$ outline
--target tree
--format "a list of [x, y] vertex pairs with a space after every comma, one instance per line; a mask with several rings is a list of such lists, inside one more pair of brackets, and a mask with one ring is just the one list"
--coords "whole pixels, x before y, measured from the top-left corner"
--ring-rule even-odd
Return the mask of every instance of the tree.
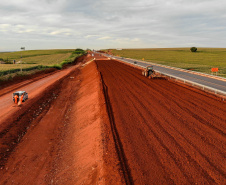
[[197, 50], [197, 48], [196, 47], [192, 47], [190, 48], [191, 52], [196, 52]]
[[72, 53], [77, 54], [84, 54], [86, 52], [82, 49], [79, 48], [77, 49]]

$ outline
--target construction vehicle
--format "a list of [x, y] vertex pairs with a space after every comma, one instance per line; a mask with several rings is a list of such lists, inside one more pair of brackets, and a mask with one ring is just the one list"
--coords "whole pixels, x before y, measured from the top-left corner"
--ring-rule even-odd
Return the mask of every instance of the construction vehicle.
[[153, 79], [166, 79], [164, 76], [158, 73], [156, 73], [156, 71], [152, 68], [154, 67], [150, 65], [148, 66], [142, 71], [142, 75], [144, 75], [146, 77]]
[[153, 66], [148, 66], [145, 68], [146, 69], [142, 71], [142, 75], [144, 75], [144, 76], [149, 78], [153, 78], [157, 76], [153, 68]]

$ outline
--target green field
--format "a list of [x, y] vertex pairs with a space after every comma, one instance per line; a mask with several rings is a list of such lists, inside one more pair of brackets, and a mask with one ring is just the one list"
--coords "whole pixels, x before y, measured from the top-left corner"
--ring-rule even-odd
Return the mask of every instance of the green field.
[[161, 48], [157, 49], [131, 49], [115, 50], [111, 50], [112, 54], [127, 58], [131, 58], [141, 60], [144, 58], [145, 61], [161, 64], [180, 68], [192, 70], [201, 72], [211, 74], [211, 68], [217, 68], [218, 66], [219, 70], [218, 75], [224, 77], [226, 77], [226, 48], [198, 48], [198, 52], [192, 52], [191, 53], [190, 48]]
[[[69, 49], [67, 50], [63, 49], [61, 50], [34, 50], [24, 51], [14, 52], [0, 53], [0, 60], [3, 59], [8, 64], [0, 64], [0, 75], [1, 77], [0, 82], [2, 79], [4, 80], [12, 77], [16, 75], [25, 75], [29, 73], [34, 73], [32, 72], [50, 67], [52, 67], [61, 68], [63, 64], [72, 62], [78, 56], [80, 55], [73, 53], [75, 50]], [[16, 62], [16, 64], [13, 64], [14, 59]]]
[[7, 59], [12, 61], [13, 60], [20, 60], [22, 56], [22, 60], [23, 58], [32, 57], [47, 55], [60, 54], [67, 53], [71, 53], [75, 50], [73, 49], [56, 49], [54, 50], [30, 50], [26, 51], [10, 52], [0, 53], [0, 58], [3, 58], [4, 60], [8, 60]]
[[[74, 50], [31, 50], [29, 51], [12, 52], [4, 53], [0, 53], [0, 58], [1, 58], [11, 64], [0, 64], [0, 71], [4, 71], [9, 70], [21, 68], [24, 69], [40, 65], [46, 66], [50, 66], [59, 65], [65, 60], [70, 59], [68, 58], [73, 58], [72, 54]], [[12, 64], [14, 59], [16, 62], [16, 64]]]

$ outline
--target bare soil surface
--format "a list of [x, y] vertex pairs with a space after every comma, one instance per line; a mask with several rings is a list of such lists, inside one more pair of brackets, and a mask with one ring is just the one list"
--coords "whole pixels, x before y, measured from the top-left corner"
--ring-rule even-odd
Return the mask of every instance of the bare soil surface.
[[[0, 184], [115, 184], [226, 184], [225, 154], [226, 110], [225, 103], [221, 99], [196, 89], [161, 79], [150, 80], [141, 75], [141, 70], [113, 60], [107, 60], [99, 54], [95, 54], [96, 61], [92, 61], [91, 53], [79, 59], [76, 64], [62, 71], [58, 71], [46, 76], [36, 76], [32, 81], [12, 84], [0, 90]], [[12, 103], [12, 92], [16, 90], [26, 90], [29, 94], [29, 99], [19, 107]]]
[[116, 151], [112, 150], [108, 160], [102, 156], [107, 155], [108, 148], [104, 146], [106, 141], [110, 142], [111, 134], [105, 135], [106, 132], [110, 133], [109, 123], [102, 88], [100, 75], [94, 62], [89, 62], [92, 58], [88, 56], [83, 59], [75, 66], [52, 75], [22, 87], [29, 92], [29, 99], [20, 107], [14, 105], [11, 99], [11, 93], [2, 96], [0, 98], [9, 104], [7, 117], [4, 114], [4, 106], [1, 106], [1, 117], [0, 126], [1, 130], [0, 135], [0, 184], [101, 184], [109, 184], [113, 177], [113, 181], [120, 184], [123, 180], [119, 170]]
[[194, 89], [161, 79], [150, 80], [141, 75], [141, 70], [133, 68], [127, 65], [114, 61], [97, 61], [98, 69], [101, 73], [105, 86], [105, 92], [109, 98], [109, 112], [111, 116], [112, 129], [115, 134], [119, 156], [122, 162], [121, 165], [125, 172], [124, 176], [126, 180], [127, 184], [226, 184], [226, 164], [225, 158], [226, 140], [225, 136], [226, 132], [226, 105], [221, 99], [196, 89]]

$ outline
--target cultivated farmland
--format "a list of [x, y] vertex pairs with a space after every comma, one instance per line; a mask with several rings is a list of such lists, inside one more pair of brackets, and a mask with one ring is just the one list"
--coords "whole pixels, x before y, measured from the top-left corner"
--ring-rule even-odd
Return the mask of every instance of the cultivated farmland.
[[[33, 67], [39, 65], [50, 66], [59, 64], [64, 60], [70, 57], [72, 53], [75, 50], [32, 50], [28, 51], [13, 52], [5, 53], [0, 53], [0, 58], [1, 58], [10, 63], [12, 63], [14, 59], [16, 62], [16, 64], [15, 65], [9, 64], [0, 64], [0, 71], [15, 69], [22, 67], [22, 68], [26, 68]], [[22, 66], [19, 64], [22, 63]]]
[[14, 60], [14, 59], [16, 60], [21, 58], [22, 55], [22, 58], [32, 57], [44, 55], [50, 55], [64, 53], [71, 53], [75, 50], [70, 49], [66, 50], [67, 49], [57, 49], [55, 50], [30, 50], [24, 51], [10, 52], [6, 52], [0, 53], [0, 58], [3, 58], [5, 61], [8, 57], [9, 60]]
[[[63, 64], [72, 62], [79, 55], [72, 53], [76, 50], [67, 50], [63, 49], [61, 50], [34, 50], [26, 51], [14, 52], [0, 53], [0, 59], [4, 60], [5, 64], [0, 64], [0, 76], [5, 76], [0, 79], [1, 80], [6, 80], [13, 77], [17, 75], [24, 75], [32, 73], [38, 70], [47, 68], [52, 67], [61, 68]], [[14, 65], [13, 63], [14, 59], [16, 63]], [[24, 71], [30, 71], [25, 73], [24, 72]], [[23, 71], [23, 73], [22, 73], [19, 71]], [[18, 72], [21, 74], [16, 74]]]

